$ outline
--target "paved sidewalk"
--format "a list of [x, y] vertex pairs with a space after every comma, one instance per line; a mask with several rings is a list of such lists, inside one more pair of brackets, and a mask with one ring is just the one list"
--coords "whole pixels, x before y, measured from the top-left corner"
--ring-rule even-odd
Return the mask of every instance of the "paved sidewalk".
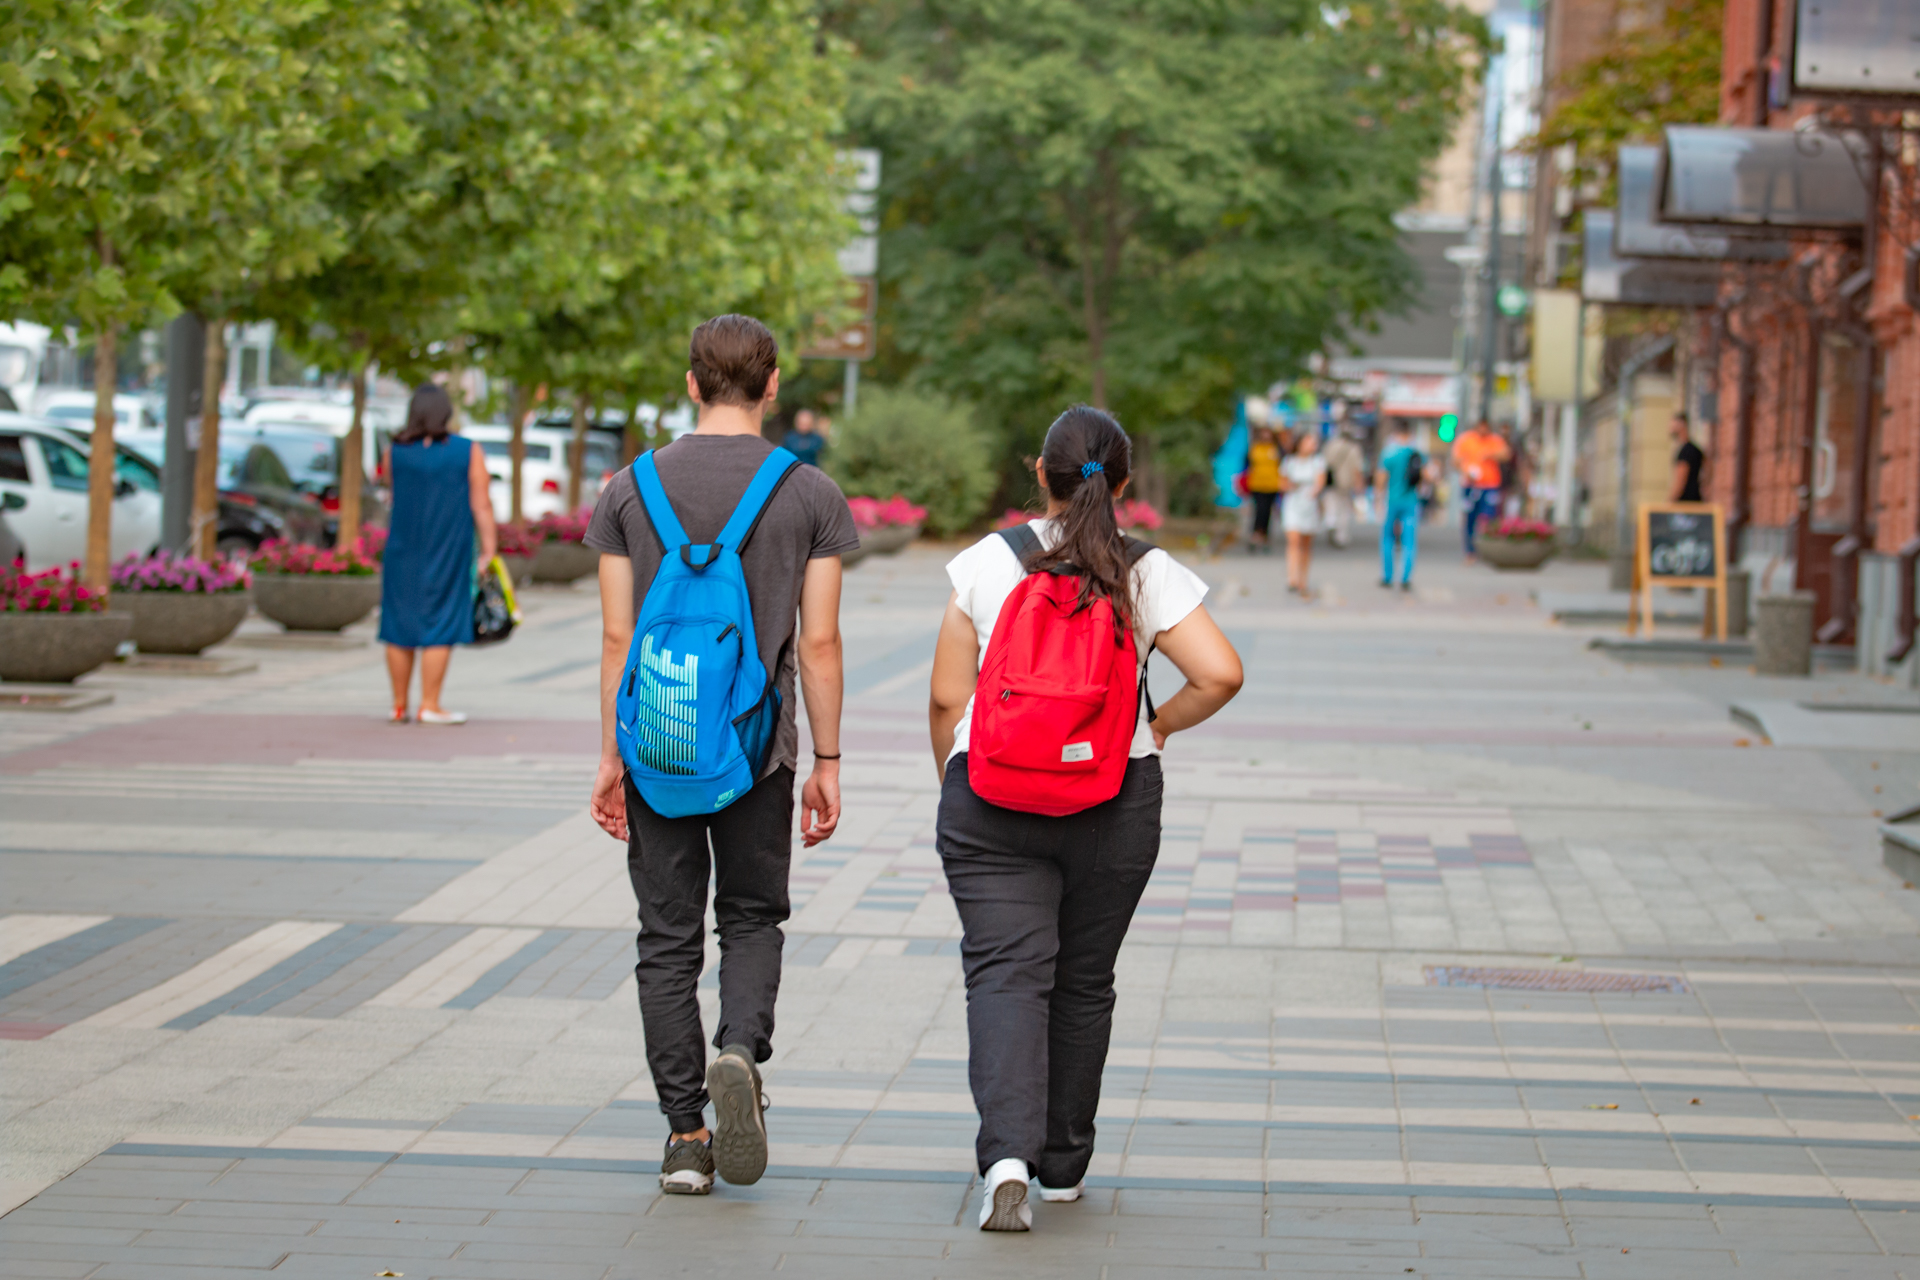
[[248, 648], [260, 670], [223, 680], [112, 672], [88, 679], [116, 700], [78, 715], [0, 715], [0, 1116], [5, 1183], [0, 1276], [593, 1277], [786, 1273], [839, 1277], [1334, 1275], [1920, 1277], [1920, 898], [1880, 868], [1876, 816], [1920, 802], [1920, 740], [1771, 746], [1728, 714], [1741, 701], [1901, 704], [1912, 697], [1850, 675], [1788, 683], [1709, 667], [1626, 666], [1585, 647], [1596, 631], [1551, 624], [1531, 593], [1593, 591], [1605, 566], [1561, 565], [1518, 577], [1459, 566], [1450, 531], [1430, 530], [1417, 593], [1380, 592], [1372, 543], [1321, 558], [1319, 600], [1290, 599], [1277, 558], [1194, 561], [1250, 673], [1240, 701], [1170, 751], [1164, 852], [1120, 963], [1120, 1003], [1088, 1199], [1037, 1207], [1030, 1237], [978, 1233], [957, 924], [932, 845], [936, 779], [924, 740], [927, 661], [946, 589], [936, 548], [865, 563], [848, 575], [847, 817], [835, 841], [797, 856], [776, 1056], [766, 1069], [773, 1166], [764, 1182], [694, 1201], [657, 1195], [660, 1119], [645, 1073], [631, 976], [632, 908], [622, 854], [582, 814], [595, 748], [597, 605], [587, 590], [531, 590], [527, 625], [507, 646], [457, 655], [448, 696], [475, 718], [461, 730], [385, 727], [378, 651]]

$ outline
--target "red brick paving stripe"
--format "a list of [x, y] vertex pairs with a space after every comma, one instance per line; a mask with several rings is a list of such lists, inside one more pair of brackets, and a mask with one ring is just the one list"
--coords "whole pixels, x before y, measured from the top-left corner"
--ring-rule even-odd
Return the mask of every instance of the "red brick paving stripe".
[[60, 1029], [65, 1024], [51, 1024], [16, 1022], [0, 1022], [0, 1040], [35, 1040], [43, 1038]]
[[0, 773], [21, 774], [65, 766], [128, 767], [151, 763], [175, 765], [257, 764], [286, 766], [309, 759], [449, 761], [457, 757], [494, 757], [514, 755], [575, 755], [594, 758], [600, 749], [598, 721], [546, 719], [477, 720], [460, 727], [392, 726], [376, 716], [182, 713], [136, 724], [104, 727], [69, 739], [0, 756]]

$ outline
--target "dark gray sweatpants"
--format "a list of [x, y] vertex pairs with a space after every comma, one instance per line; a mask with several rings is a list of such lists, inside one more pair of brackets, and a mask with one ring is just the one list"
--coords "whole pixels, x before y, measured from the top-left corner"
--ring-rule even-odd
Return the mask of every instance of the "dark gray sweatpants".
[[1157, 757], [1130, 760], [1117, 797], [1078, 814], [1052, 818], [999, 808], [977, 798], [968, 781], [964, 752], [947, 768], [937, 819], [937, 848], [963, 928], [962, 957], [967, 989], [970, 1085], [982, 1121], [975, 1149], [981, 1173], [1002, 1158], [1022, 1158], [1044, 1186], [1071, 1187], [1084, 1177], [1092, 1155], [1101, 1080], [1111, 1034], [1116, 956], [1158, 856], [1161, 826], [1162, 776]]
[[782, 765], [725, 809], [710, 815], [665, 819], [645, 805], [630, 779], [626, 782], [630, 877], [639, 907], [636, 977], [649, 1066], [661, 1107], [674, 1133], [694, 1132], [704, 1126], [706, 1056], [696, 991], [704, 960], [704, 921], [710, 876], [719, 944], [720, 1017], [713, 1045], [748, 1044], [758, 1063], [769, 1059], [784, 940], [780, 926], [791, 915], [788, 883], [791, 848], [794, 770]]

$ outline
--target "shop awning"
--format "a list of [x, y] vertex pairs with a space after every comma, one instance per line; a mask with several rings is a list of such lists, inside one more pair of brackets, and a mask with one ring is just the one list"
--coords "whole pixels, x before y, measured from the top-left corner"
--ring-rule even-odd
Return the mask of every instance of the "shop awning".
[[1587, 301], [1612, 304], [1683, 308], [1712, 307], [1718, 299], [1720, 268], [1714, 263], [1676, 259], [1621, 258], [1614, 252], [1615, 214], [1613, 210], [1589, 209], [1585, 213], [1582, 295]]
[[1858, 230], [1866, 218], [1866, 188], [1849, 146], [1858, 142], [1843, 135], [1813, 131], [1726, 128], [1676, 125], [1666, 127], [1664, 175], [1660, 204], [1660, 221], [1706, 225], [1735, 234], [1764, 230]]
[[1619, 148], [1617, 165], [1618, 205], [1614, 236], [1614, 251], [1622, 258], [1667, 258], [1705, 260], [1782, 261], [1789, 255], [1789, 245], [1785, 240], [1712, 234], [1702, 229], [1657, 222], [1663, 162], [1663, 148], [1650, 145], [1630, 145]]

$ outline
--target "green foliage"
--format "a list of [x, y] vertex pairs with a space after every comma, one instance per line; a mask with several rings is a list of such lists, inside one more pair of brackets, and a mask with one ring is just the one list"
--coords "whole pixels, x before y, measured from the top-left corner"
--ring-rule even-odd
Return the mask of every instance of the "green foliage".
[[625, 156], [607, 146], [596, 147], [594, 169], [610, 177], [606, 201], [598, 208], [572, 207], [574, 226], [600, 247], [591, 272], [562, 281], [542, 306], [512, 287], [492, 291], [468, 311], [483, 362], [525, 386], [545, 381], [577, 391], [674, 398], [683, 394], [687, 335], [702, 319], [734, 309], [756, 314], [787, 339], [797, 335], [806, 319], [844, 288], [833, 254], [852, 228], [843, 213], [831, 139], [840, 134], [847, 51], [839, 42], [823, 42], [804, 0], [708, 0], [656, 18], [647, 42], [628, 44], [626, 57], [606, 56], [604, 41], [599, 68], [615, 101], [627, 97], [615, 113], [640, 145]]
[[1333, 11], [1314, 0], [909, 0], [884, 6], [848, 5], [833, 20], [863, 53], [849, 112], [855, 136], [885, 153], [882, 199], [883, 340], [907, 358], [903, 370], [1011, 424], [1007, 453], [1032, 448], [1046, 423], [1071, 400], [1105, 402], [1137, 436], [1193, 430], [1223, 417], [1236, 387], [1261, 386], [1408, 299], [1413, 281], [1391, 215], [1416, 201], [1427, 164], [1447, 142], [1485, 36], [1479, 19], [1444, 0], [1362, 0]]
[[1601, 199], [1612, 201], [1611, 174], [1618, 148], [1622, 143], [1658, 142], [1664, 124], [1715, 123], [1719, 110], [1724, 0], [1668, 0], [1656, 23], [1616, 35], [1596, 56], [1573, 70], [1562, 83], [1569, 95], [1545, 121], [1536, 143], [1543, 150], [1573, 144], [1577, 153], [1576, 180], [1608, 179]]
[[885, 498], [898, 494], [927, 509], [926, 528], [937, 536], [951, 535], [965, 530], [984, 514], [999, 482], [994, 465], [994, 440], [971, 411], [941, 397], [906, 389], [863, 385], [854, 417], [836, 421], [833, 441], [826, 455], [826, 469], [848, 495]]

